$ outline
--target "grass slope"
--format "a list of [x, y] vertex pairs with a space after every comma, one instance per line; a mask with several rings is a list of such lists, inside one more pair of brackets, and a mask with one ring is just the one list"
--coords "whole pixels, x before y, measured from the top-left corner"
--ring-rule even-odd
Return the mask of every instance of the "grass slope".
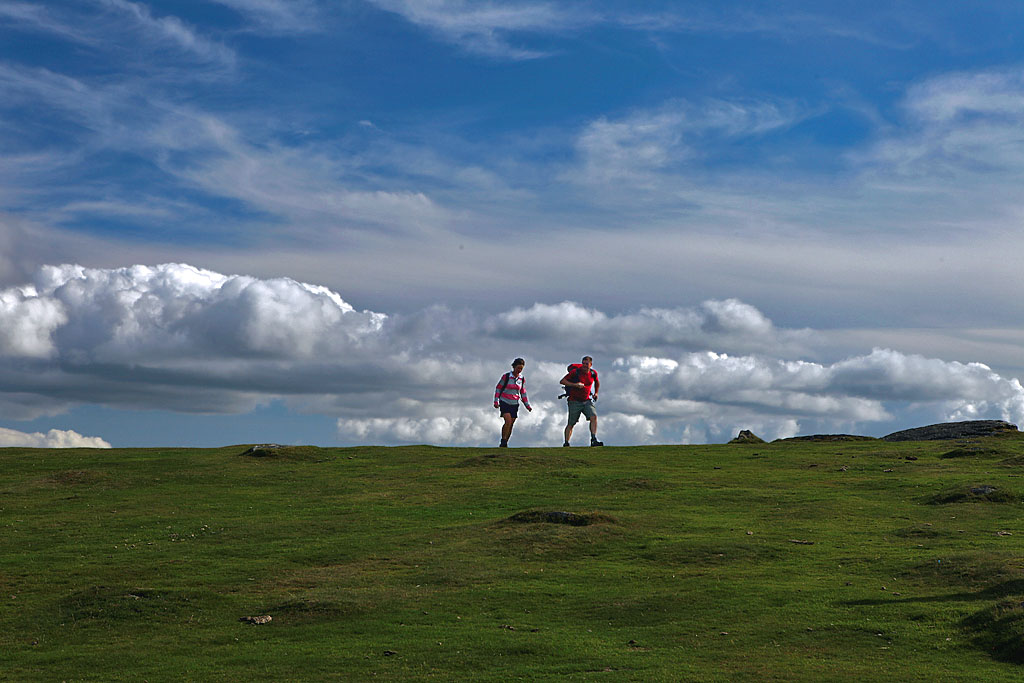
[[[862, 680], [1020, 680], [1024, 658], [1024, 561], [1021, 554], [1024, 438], [1007, 436], [970, 442], [857, 442], [565, 449], [293, 448], [262, 458], [241, 455], [247, 448], [71, 450], [0, 449], [0, 678], [7, 680], [494, 680], [781, 681]], [[239, 618], [265, 615], [274, 619], [263, 626]]]

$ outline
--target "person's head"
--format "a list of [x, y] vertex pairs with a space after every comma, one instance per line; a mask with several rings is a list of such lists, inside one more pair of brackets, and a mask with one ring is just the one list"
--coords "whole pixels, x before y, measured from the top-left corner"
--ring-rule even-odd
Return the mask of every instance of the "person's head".
[[581, 361], [582, 366], [586, 369], [590, 369], [593, 363], [592, 357], [588, 356], [584, 356]]
[[520, 358], [516, 358], [511, 363], [513, 370], [516, 374], [520, 373], [523, 369], [525, 365], [524, 359]]

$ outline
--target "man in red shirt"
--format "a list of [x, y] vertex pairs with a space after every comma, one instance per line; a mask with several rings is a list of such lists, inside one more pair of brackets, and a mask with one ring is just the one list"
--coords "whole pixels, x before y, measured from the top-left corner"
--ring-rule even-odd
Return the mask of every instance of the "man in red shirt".
[[579, 365], [575, 366], [560, 380], [560, 384], [567, 388], [568, 398], [568, 421], [564, 433], [564, 447], [570, 446], [569, 441], [575, 425], [578, 421], [581, 414], [586, 416], [590, 424], [591, 446], [603, 446], [603, 443], [597, 440], [597, 414], [593, 403], [598, 399], [599, 383], [597, 372], [591, 368], [593, 359], [589, 356], [585, 356]]

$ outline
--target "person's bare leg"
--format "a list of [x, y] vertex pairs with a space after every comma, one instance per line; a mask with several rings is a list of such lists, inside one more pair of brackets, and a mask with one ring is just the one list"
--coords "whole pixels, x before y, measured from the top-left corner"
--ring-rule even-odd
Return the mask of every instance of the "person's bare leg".
[[507, 443], [511, 435], [515, 418], [509, 413], [505, 413], [503, 416], [505, 422], [502, 427], [501, 438], [503, 442]]

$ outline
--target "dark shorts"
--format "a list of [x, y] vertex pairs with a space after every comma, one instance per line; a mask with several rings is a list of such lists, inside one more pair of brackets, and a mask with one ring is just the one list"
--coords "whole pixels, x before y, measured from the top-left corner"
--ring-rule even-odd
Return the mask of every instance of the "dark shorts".
[[507, 403], [503, 401], [499, 401], [499, 413], [502, 415], [506, 414], [511, 414], [513, 418], [517, 418], [518, 414], [519, 404], [518, 403], [514, 404]]
[[588, 420], [597, 416], [596, 410], [591, 400], [583, 401], [578, 401], [568, 400], [568, 425], [575, 425], [578, 421], [581, 414], [586, 416]]

